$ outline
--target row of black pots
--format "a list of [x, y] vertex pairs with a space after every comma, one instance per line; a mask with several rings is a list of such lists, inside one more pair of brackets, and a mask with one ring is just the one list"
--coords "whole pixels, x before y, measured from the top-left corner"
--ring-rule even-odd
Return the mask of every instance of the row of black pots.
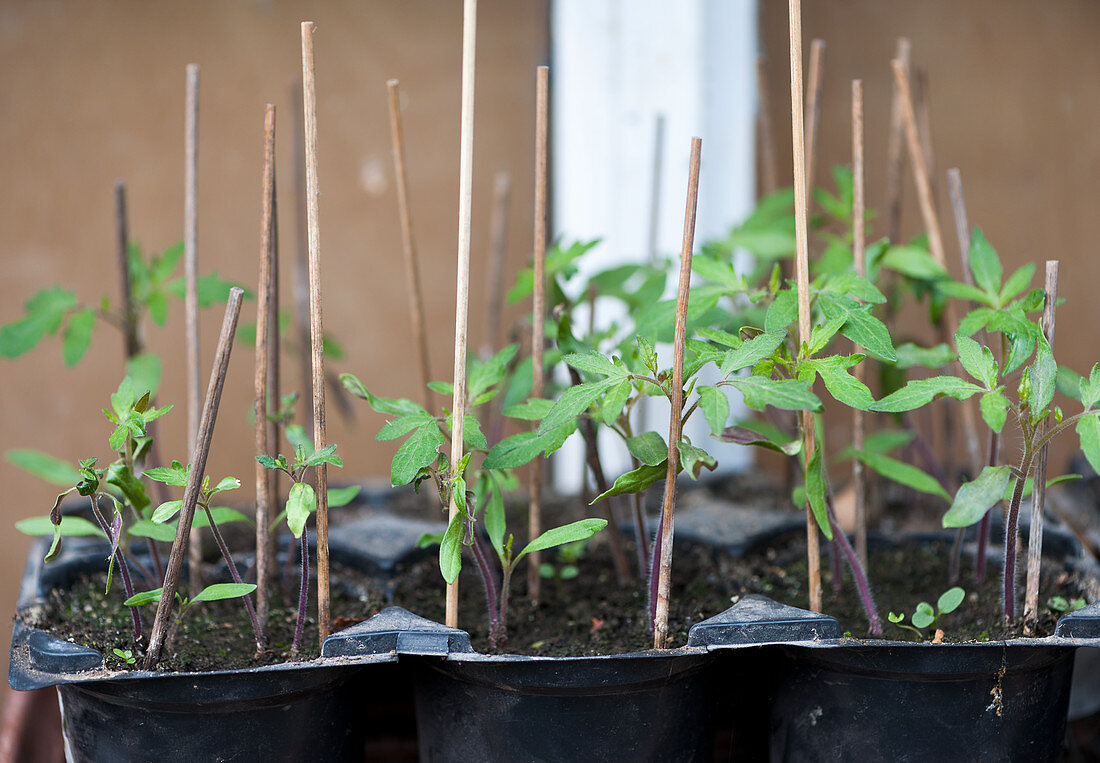
[[[819, 760], [888, 758], [898, 760], [1059, 760], [1075, 652], [1081, 646], [1100, 647], [1100, 603], [1061, 618], [1055, 637], [971, 645], [868, 642], [842, 638], [837, 620], [750, 595], [719, 615], [692, 627], [687, 647], [669, 651], [582, 658], [548, 658], [477, 654], [465, 634], [394, 607], [328, 638], [318, 660], [249, 670], [182, 674], [107, 671], [102, 654], [16, 623], [8, 681], [16, 690], [57, 686], [69, 760], [362, 760], [366, 736], [379, 730], [378, 720], [413, 688], [420, 760]], [[20, 598], [20, 610], [39, 606], [49, 590], [90, 569], [102, 569], [104, 548], [71, 543], [61, 559], [42, 566], [42, 545], [31, 549]], [[340, 535], [345, 544], [333, 551], [347, 562], [354, 555], [345, 541], [388, 534], [383, 555], [363, 553], [359, 568], [383, 575], [401, 555], [393, 541], [403, 532], [391, 517], [369, 516]]]

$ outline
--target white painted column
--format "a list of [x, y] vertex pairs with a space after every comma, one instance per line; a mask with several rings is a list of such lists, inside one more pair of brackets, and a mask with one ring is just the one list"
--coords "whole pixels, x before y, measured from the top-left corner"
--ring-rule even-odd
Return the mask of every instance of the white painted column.
[[[582, 272], [592, 273], [620, 263], [645, 259], [648, 244], [654, 137], [657, 114], [664, 114], [664, 163], [659, 181], [661, 199], [657, 240], [659, 254], [677, 256], [681, 245], [691, 136], [703, 138], [696, 244], [723, 235], [752, 209], [754, 197], [754, 127], [756, 99], [754, 71], [758, 36], [757, 0], [553, 0], [551, 16], [552, 44], [551, 79], [553, 237], [571, 240], [603, 237], [603, 243], [586, 257]], [[744, 468], [751, 459], [748, 449], [711, 440], [705, 420], [700, 414], [691, 420], [684, 434], [716, 456], [723, 471]], [[563, 448], [555, 464], [555, 484], [561, 491], [579, 490], [583, 446], [577, 434]], [[610, 433], [600, 446], [609, 481], [630, 468], [626, 451]], [[667, 433], [668, 405], [651, 398], [649, 428]], [[602, 326], [614, 319], [609, 306], [597, 306], [597, 320]]]

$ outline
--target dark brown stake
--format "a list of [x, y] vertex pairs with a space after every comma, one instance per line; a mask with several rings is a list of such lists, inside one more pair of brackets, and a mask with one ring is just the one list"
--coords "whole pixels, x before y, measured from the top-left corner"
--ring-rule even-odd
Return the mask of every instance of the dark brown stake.
[[[265, 110], [261, 229], [254, 388], [255, 442], [255, 456], [270, 455], [275, 444], [271, 442], [268, 414], [270, 355], [278, 352], [278, 347], [270, 345], [270, 323], [278, 319], [271, 314], [273, 279], [273, 222], [275, 123], [275, 105], [268, 104]], [[269, 610], [269, 591], [272, 568], [271, 548], [268, 538], [273, 509], [269, 471], [257, 461], [255, 465], [256, 491], [256, 537], [257, 615], [261, 626], [266, 626]]]
[[[271, 285], [270, 289], [268, 348], [267, 401], [270, 414], [268, 422], [268, 441], [271, 452], [279, 452], [283, 422], [276, 417], [281, 409], [281, 336], [279, 324], [280, 298], [277, 185], [273, 159], [271, 198]], [[268, 532], [266, 538], [268, 546], [270, 577], [268, 583], [270, 590], [277, 566], [277, 534]], [[280, 471], [268, 470], [270, 507], [280, 506]]]
[[116, 180], [115, 192], [117, 247], [121, 287], [120, 293], [121, 313], [125, 357], [132, 358], [141, 351], [133, 307], [129, 260], [127, 204], [125, 182]]
[[654, 633], [654, 649], [666, 648], [668, 641], [668, 619], [673, 539], [673, 520], [676, 497], [676, 476], [679, 470], [679, 452], [678, 445], [682, 430], [683, 382], [683, 361], [686, 332], [686, 319], [698, 193], [701, 147], [701, 138], [693, 137], [691, 145], [687, 197], [682, 245], [673, 351], [672, 386], [666, 481], [661, 517], [660, 569]]
[[159, 660], [171, 617], [178, 580], [186, 550], [205, 469], [240, 312], [243, 290], [235, 286], [230, 290], [204, 404], [201, 414], [198, 436], [195, 449], [191, 453], [191, 466], [179, 515], [176, 535], [174, 539], [145, 662], [146, 669], [153, 669]]
[[[547, 214], [547, 144], [549, 87], [548, 83], [549, 67], [539, 66], [536, 73], [536, 119], [535, 186], [532, 331], [532, 397], [542, 398], [544, 382], [545, 281], [546, 228]], [[541, 532], [541, 500], [543, 459], [537, 457], [530, 467], [530, 496], [528, 518], [528, 538], [535, 539]], [[534, 603], [539, 600], [541, 579], [539, 572], [541, 553], [535, 551], [529, 554], [527, 574], [529, 596]]]
[[[197, 440], [200, 416], [201, 363], [199, 345], [197, 238], [198, 107], [199, 67], [195, 63], [186, 66], [185, 159], [184, 269], [185, 273], [185, 321], [187, 356], [188, 450], [194, 452]], [[190, 542], [189, 579], [192, 595], [201, 590], [202, 538], [200, 528], [193, 528]]]
[[399, 83], [395, 78], [387, 82], [393, 160], [394, 164], [407, 284], [410, 301], [410, 320], [418, 350], [422, 402], [428, 410], [431, 406], [430, 390], [427, 385], [432, 380], [430, 373], [428, 340], [415, 243], [413, 238], [406, 169], [404, 139], [401, 115]]

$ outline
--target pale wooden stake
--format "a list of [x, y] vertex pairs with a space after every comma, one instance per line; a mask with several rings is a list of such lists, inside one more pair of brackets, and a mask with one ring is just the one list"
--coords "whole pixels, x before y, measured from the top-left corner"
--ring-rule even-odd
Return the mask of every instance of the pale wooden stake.
[[[1039, 605], [1039, 585], [1044, 525], [1045, 491], [1048, 446], [1044, 443], [1037, 456], [1034, 471], [1031, 519], [1029, 534], [1024, 613], [1026, 627], [1032, 629], [1037, 621]], [[1045, 306], [1043, 318], [1043, 328], [1048, 344], [1053, 345], [1055, 326], [1059, 262], [1055, 260], [1047, 260], [1045, 272]], [[1039, 425], [1038, 435], [1046, 434], [1048, 422], [1045, 418]]]
[[501, 330], [504, 296], [504, 274], [506, 262], [508, 223], [512, 181], [509, 172], [502, 171], [495, 174], [490, 226], [490, 270], [488, 296], [487, 320], [484, 352], [487, 357], [502, 346]]
[[[459, 205], [454, 366], [453, 371], [452, 426], [450, 463], [453, 470], [463, 458], [463, 448], [466, 380], [466, 356], [467, 342], [471, 224], [473, 140], [477, 0], [464, 0], [461, 85]], [[446, 587], [445, 623], [451, 627], [458, 627], [458, 579]], [[449, 521], [453, 521], [460, 511], [452, 494], [449, 509]]]
[[[187, 371], [188, 452], [194, 452], [199, 428], [201, 399], [200, 394], [201, 365], [199, 345], [197, 238], [198, 108], [199, 68], [198, 64], [188, 64], [186, 68], [185, 145], [184, 269], [185, 275], [185, 316]], [[190, 535], [189, 556], [189, 580], [192, 596], [201, 590], [202, 537], [200, 528], [193, 528]]]
[[[808, 211], [805, 136], [803, 117], [803, 93], [801, 23], [801, 0], [789, 0], [791, 86], [795, 205], [796, 251], [796, 277], [798, 292], [799, 322], [799, 345], [810, 340], [811, 328], [808, 276]], [[806, 516], [809, 592], [810, 610], [821, 611], [821, 598], [820, 549], [817, 524], [807, 499]], [[804, 411], [801, 415], [804, 441], [804, 456], [807, 466], [815, 449], [815, 422], [813, 413]]]
[[[320, 268], [319, 203], [315, 74], [313, 40], [314, 22], [301, 22], [303, 78], [303, 103], [304, 111], [309, 273], [310, 324], [314, 443], [315, 451], [321, 451], [326, 445], [325, 386]], [[323, 642], [329, 634], [331, 625], [330, 604], [327, 480], [327, 464], [322, 463], [316, 469], [316, 534], [317, 558], [319, 642]]]
[[415, 244], [412, 234], [412, 226], [407, 181], [404, 139], [401, 113], [399, 83], [397, 79], [392, 79], [387, 82], [392, 147], [407, 284], [410, 302], [410, 318], [415, 340], [417, 344], [420, 375], [420, 394], [426, 410], [431, 408], [431, 395], [428, 385], [431, 380], [427, 331]]
[[701, 151], [701, 138], [692, 137], [688, 184], [679, 278], [673, 352], [671, 411], [669, 425], [666, 481], [661, 516], [661, 542], [657, 600], [654, 624], [654, 649], [665, 649], [668, 643], [668, 621], [674, 526], [673, 522], [676, 498], [676, 480], [680, 461], [678, 444], [682, 434], [683, 378], [683, 363], [692, 256], [696, 217]]
[[[271, 314], [271, 294], [273, 283], [273, 214], [275, 127], [275, 105], [268, 104], [265, 111], [261, 227], [257, 313], [254, 390], [255, 441], [255, 456], [271, 455], [277, 444], [270, 441], [270, 430], [268, 418], [268, 377], [270, 369], [270, 354], [278, 352], [278, 347], [270, 345], [270, 323], [278, 317]], [[266, 625], [270, 608], [269, 595], [272, 561], [268, 539], [273, 507], [269, 471], [257, 461], [255, 465], [256, 493], [256, 565], [257, 587], [256, 611], [261, 627]]]
[[806, 176], [808, 204], [812, 205], [817, 163], [817, 147], [822, 103], [824, 55], [826, 44], [822, 39], [814, 39], [811, 44], [808, 78], [806, 85], [806, 146]]
[[[856, 274], [862, 278], [865, 274], [865, 196], [863, 82], [858, 79], [852, 81], [852, 140], [853, 162], [853, 260]], [[867, 537], [866, 477], [861, 459], [853, 458], [853, 478], [855, 505], [855, 527], [856, 553], [865, 570], [868, 564]], [[864, 450], [865, 416], [862, 410], [853, 407], [853, 447], [857, 452]], [[861, 382], [865, 382], [866, 368], [864, 363], [858, 363], [855, 369], [855, 378]]]
[[[905, 151], [904, 116], [899, 86], [895, 83], [893, 89], [887, 163], [886, 196], [887, 220], [887, 235], [890, 243], [895, 244], [899, 242], [902, 205], [902, 182]], [[911, 45], [909, 38], [902, 37], [897, 40], [895, 59], [902, 61], [907, 73], [910, 67]]]
[[760, 164], [761, 196], [766, 196], [776, 191], [779, 186], [776, 152], [770, 109], [770, 102], [766, 69], [766, 59], [762, 56], [758, 56], [756, 63], [757, 95], [757, 117]]
[[916, 86], [914, 96], [914, 104], [923, 157], [928, 174], [935, 209], [939, 210], [935, 162], [932, 135], [929, 74], [924, 67], [916, 67]]
[[[312, 388], [312, 363], [309, 316], [308, 243], [308, 208], [306, 184], [304, 108], [300, 83], [295, 82], [291, 89], [294, 134], [293, 138], [295, 209], [297, 256], [294, 261], [292, 271], [292, 288], [296, 342], [299, 358], [300, 386], [298, 402], [298, 415], [309, 437], [313, 438], [313, 419], [312, 396], [309, 392]], [[287, 569], [294, 565], [293, 554], [287, 556]]]
[[201, 417], [195, 449], [191, 452], [190, 469], [178, 520], [177, 529], [164, 579], [163, 586], [146, 656], [145, 667], [150, 670], [159, 660], [174, 605], [174, 600], [184, 556], [208, 456], [213, 432], [237, 327], [243, 293], [242, 289], [233, 286], [229, 294]]
[[[544, 394], [545, 294], [545, 270], [548, 174], [547, 169], [547, 150], [549, 91], [549, 67], [539, 65], [536, 72], [535, 191], [533, 268], [534, 274], [532, 318], [532, 397], [542, 398]], [[543, 459], [536, 458], [530, 468], [530, 499], [528, 519], [528, 538], [532, 540], [541, 535], [541, 503]], [[538, 550], [529, 554], [527, 575], [529, 595], [533, 603], [539, 601], [541, 582], [539, 571], [541, 555]]]

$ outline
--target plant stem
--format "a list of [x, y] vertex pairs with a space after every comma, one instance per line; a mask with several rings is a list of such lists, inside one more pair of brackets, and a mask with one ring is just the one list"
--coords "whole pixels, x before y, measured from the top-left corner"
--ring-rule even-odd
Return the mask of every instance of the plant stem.
[[876, 610], [866, 573], [859, 559], [841, 528], [837, 519], [831, 489], [827, 489], [826, 494], [826, 506], [830, 525], [833, 531], [834, 539], [845, 557], [853, 576], [861, 602], [869, 622], [871, 635], [882, 635], [882, 625]]
[[840, 594], [842, 587], [842, 569], [837, 537], [836, 536], [841, 532], [837, 529], [834, 533], [834, 537], [830, 542], [830, 553], [832, 572], [832, 579], [831, 583], [834, 593]]
[[[128, 599], [134, 595], [134, 589], [125, 557], [120, 547], [114, 550], [114, 557], [119, 566], [120, 573], [123, 579], [124, 590]], [[110, 539], [110, 528], [99, 510], [97, 493], [93, 493], [90, 497], [93, 515], [106, 537]], [[135, 605], [130, 608], [134, 633], [135, 641], [140, 642], [142, 638], [142, 624], [139, 611]]]
[[[243, 582], [236, 567], [229, 550], [208, 506], [204, 503], [202, 507], [206, 514], [211, 532], [227, 566], [234, 583], [239, 584]], [[264, 647], [264, 635], [250, 596], [243, 596], [244, 605], [253, 626], [257, 650], [262, 651]]]
[[507, 612], [507, 588], [510, 577], [510, 565], [505, 566], [504, 588], [498, 593], [494, 574], [484, 542], [471, 523], [466, 530], [471, 537], [470, 547], [475, 558], [483, 584], [490, 627], [490, 645], [495, 648], [507, 641], [503, 628], [503, 620]]
[[300, 570], [300, 579], [298, 605], [298, 611], [294, 638], [291, 647], [291, 655], [297, 655], [302, 640], [308, 602], [309, 572], [309, 558], [307, 537], [304, 530], [299, 540]]

